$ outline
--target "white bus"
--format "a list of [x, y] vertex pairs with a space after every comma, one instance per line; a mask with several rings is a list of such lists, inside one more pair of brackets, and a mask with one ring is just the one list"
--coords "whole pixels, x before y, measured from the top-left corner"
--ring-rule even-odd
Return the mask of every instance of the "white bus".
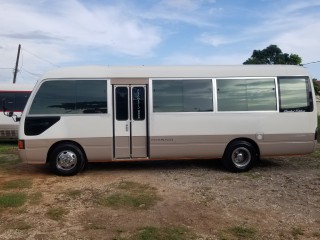
[[238, 66], [192, 66], [76, 67], [61, 69], [49, 72], [38, 81], [22, 115], [19, 131], [19, 155], [24, 162], [32, 164], [49, 164], [53, 171], [61, 175], [75, 175], [89, 162], [131, 161], [174, 159], [211, 159], [222, 158], [224, 164], [230, 171], [239, 172], [249, 170], [261, 156], [307, 154], [314, 151], [317, 140], [317, 120], [316, 105], [312, 82], [304, 68], [299, 66], [279, 65], [242, 65]]
[[29, 85], [13, 84], [0, 84], [0, 98], [1, 102], [0, 111], [0, 140], [18, 139], [18, 122], [16, 118], [19, 119], [34, 86]]

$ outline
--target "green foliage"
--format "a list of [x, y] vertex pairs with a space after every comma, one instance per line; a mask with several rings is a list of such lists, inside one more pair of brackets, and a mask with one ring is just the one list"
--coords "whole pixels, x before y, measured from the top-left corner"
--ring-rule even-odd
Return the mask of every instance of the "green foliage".
[[24, 205], [27, 200], [27, 195], [24, 193], [8, 193], [0, 195], [0, 208], [18, 207]]
[[276, 45], [271, 45], [266, 48], [262, 50], [254, 50], [251, 57], [246, 60], [243, 64], [279, 64], [296, 65], [300, 65], [302, 61], [301, 57], [296, 54], [294, 54], [282, 53], [281, 49]]
[[313, 80], [314, 90], [316, 95], [320, 95], [320, 83], [318, 83], [318, 80], [314, 78]]

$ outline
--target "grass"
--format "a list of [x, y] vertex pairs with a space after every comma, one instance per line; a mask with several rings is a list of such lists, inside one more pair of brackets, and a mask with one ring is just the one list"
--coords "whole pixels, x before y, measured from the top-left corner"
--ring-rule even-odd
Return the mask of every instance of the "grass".
[[138, 230], [133, 236], [128, 239], [131, 240], [183, 240], [187, 239], [192, 240], [190, 239], [195, 239], [195, 236], [191, 233], [184, 227], [179, 227], [181, 226], [175, 227], [169, 227], [157, 228], [152, 226], [148, 226]]
[[5, 142], [7, 141], [2, 141], [4, 142], [0, 142], [0, 154], [8, 154], [17, 153], [17, 142], [13, 141], [9, 142], [11, 141]]
[[57, 221], [62, 220], [64, 216], [65, 215], [69, 213], [69, 211], [61, 207], [56, 207], [54, 208], [49, 208], [46, 214], [50, 219]]
[[18, 179], [14, 180], [8, 181], [4, 183], [3, 184], [2, 188], [6, 190], [15, 189], [20, 189], [31, 188], [33, 183], [32, 182], [31, 180], [27, 179]]
[[291, 230], [291, 235], [292, 235], [294, 239], [298, 239], [298, 237], [304, 235], [304, 232], [302, 228], [300, 227], [293, 227]]
[[1, 195], [0, 196], [0, 208], [10, 208], [10, 207], [14, 208], [19, 207], [25, 204], [27, 200], [27, 195], [24, 193], [6, 193]]
[[36, 193], [31, 193], [29, 196], [29, 203], [33, 205], [36, 205], [40, 203], [43, 196], [41, 192], [34, 192]]
[[0, 170], [5, 170], [9, 168], [7, 167], [13, 166], [21, 162], [17, 155], [15, 154], [0, 154]]
[[253, 239], [256, 237], [256, 233], [257, 233], [255, 229], [250, 227], [242, 226], [234, 226], [232, 227], [222, 231], [219, 235], [219, 239], [222, 240], [234, 239], [235, 238], [240, 240], [245, 239]]
[[230, 228], [231, 233], [235, 236], [237, 237], [246, 239], [254, 237], [254, 236], [256, 232], [253, 228], [246, 227], [242, 226], [237, 226]]
[[68, 189], [65, 193], [66, 195], [74, 199], [81, 196], [82, 192], [81, 190], [75, 189]]
[[0, 170], [8, 170], [10, 167], [15, 165], [21, 162], [18, 157], [17, 154], [17, 143], [15, 142], [1, 142], [0, 140]]
[[8, 224], [7, 224], [6, 228], [9, 229], [23, 230], [27, 230], [31, 228], [32, 228], [32, 226], [24, 220], [17, 220], [13, 222], [11, 222]]
[[257, 172], [252, 171], [250, 172], [244, 172], [239, 174], [245, 176], [246, 176], [246, 177], [254, 179], [258, 179], [262, 178], [262, 175], [261, 174]]
[[124, 181], [114, 187], [114, 193], [108, 196], [101, 197], [98, 201], [99, 204], [115, 208], [143, 209], [147, 209], [155, 205], [158, 200], [160, 200], [159, 195], [158, 197], [156, 188], [152, 187], [147, 184], [142, 184], [128, 181]]

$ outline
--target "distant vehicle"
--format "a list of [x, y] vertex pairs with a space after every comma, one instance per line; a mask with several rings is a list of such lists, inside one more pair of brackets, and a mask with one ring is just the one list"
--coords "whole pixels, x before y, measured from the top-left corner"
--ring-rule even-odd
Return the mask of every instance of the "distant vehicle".
[[7, 84], [0, 84], [0, 98], [1, 102], [0, 111], [0, 140], [18, 139], [18, 126], [19, 122], [18, 121], [29, 97], [33, 88], [33, 85], [8, 84]]
[[79, 172], [87, 162], [132, 161], [175, 159], [207, 159], [222, 158], [224, 165], [230, 170], [236, 172], [246, 171], [252, 168], [259, 157], [278, 155], [308, 154], [315, 150], [317, 139], [317, 115], [313, 87], [306, 69], [300, 66], [278, 65], [243, 65], [239, 66], [192, 66], [80, 67], [60, 69], [50, 72], [38, 81], [22, 115], [19, 130], [19, 154], [23, 161], [32, 164], [49, 164], [56, 173], [62, 175], [73, 175]]

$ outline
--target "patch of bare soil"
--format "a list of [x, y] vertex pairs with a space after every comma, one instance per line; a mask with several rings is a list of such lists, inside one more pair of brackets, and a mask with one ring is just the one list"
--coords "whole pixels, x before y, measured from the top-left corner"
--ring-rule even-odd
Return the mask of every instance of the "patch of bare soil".
[[[250, 172], [238, 174], [226, 172], [218, 161], [158, 161], [154, 162], [90, 164], [84, 172], [72, 177], [61, 177], [53, 175], [44, 166], [32, 166], [20, 163], [0, 171], [0, 196], [10, 192], [24, 192], [29, 197], [22, 207], [0, 207], [0, 239], [131, 239], [141, 228], [152, 226], [157, 228], [166, 227], [183, 227], [192, 233], [195, 239], [320, 239], [320, 162], [317, 154], [301, 157], [282, 157], [264, 159]], [[107, 206], [99, 204], [99, 198], [113, 194], [115, 184], [126, 181], [147, 185], [155, 188], [158, 196], [157, 202], [150, 207], [127, 208]], [[19, 179], [32, 181], [32, 188], [5, 189], [3, 187], [6, 182]], [[50, 216], [51, 209], [62, 209], [63, 213], [54, 217]], [[244, 234], [249, 228], [251, 235]]]

